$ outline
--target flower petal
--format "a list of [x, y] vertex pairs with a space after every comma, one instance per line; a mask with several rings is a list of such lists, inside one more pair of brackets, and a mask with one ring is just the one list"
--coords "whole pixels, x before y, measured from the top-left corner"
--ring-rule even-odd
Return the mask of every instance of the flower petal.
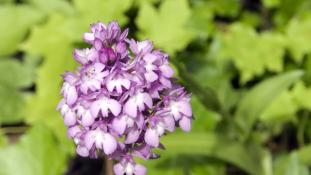
[[127, 132], [126, 138], [124, 142], [126, 144], [130, 144], [136, 142], [138, 140], [140, 133], [141, 132], [137, 129], [132, 128], [128, 133]]
[[121, 110], [121, 104], [117, 101], [113, 99], [109, 99], [108, 106], [108, 107], [114, 116], [116, 116], [120, 114]]
[[125, 113], [129, 115], [130, 116], [135, 118], [137, 115], [137, 105], [133, 102], [132, 101], [130, 98], [125, 104], [123, 109]]
[[145, 175], [147, 171], [147, 169], [143, 166], [139, 164], [136, 164], [134, 168], [135, 175]]
[[117, 147], [117, 143], [115, 139], [112, 135], [105, 133], [104, 136], [103, 149], [105, 154], [107, 155], [111, 154], [115, 151]]
[[191, 130], [191, 119], [190, 119], [187, 117], [181, 117], [183, 118], [179, 121], [179, 125], [183, 131], [188, 132]]
[[70, 110], [65, 114], [64, 119], [64, 121], [65, 125], [70, 126], [74, 125], [76, 122], [76, 116], [74, 112]]
[[192, 115], [192, 111], [191, 106], [189, 103], [189, 102], [184, 101], [180, 101], [178, 104], [179, 108], [180, 108], [179, 110], [185, 115], [189, 117], [193, 116]]
[[80, 156], [85, 157], [89, 156], [89, 150], [85, 147], [78, 145], [76, 149], [76, 151]]
[[86, 126], [90, 126], [94, 123], [95, 119], [94, 118], [89, 111], [86, 111], [84, 115], [82, 115], [81, 123], [82, 125], [88, 127]]
[[114, 130], [118, 132], [118, 134], [123, 134], [126, 128], [126, 126], [127, 124], [124, 116], [120, 116], [122, 117], [115, 117], [112, 122], [112, 126]]
[[154, 147], [158, 147], [159, 145], [159, 137], [155, 129], [148, 128], [146, 131], [145, 136], [144, 138], [147, 144]]
[[124, 168], [119, 162], [117, 165], [116, 163], [113, 167], [114, 173], [117, 175], [124, 175]]

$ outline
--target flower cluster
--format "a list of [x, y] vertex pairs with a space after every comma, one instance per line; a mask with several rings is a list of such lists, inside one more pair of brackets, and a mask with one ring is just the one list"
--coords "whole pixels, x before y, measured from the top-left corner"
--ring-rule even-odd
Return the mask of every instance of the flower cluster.
[[131, 174], [141, 175], [146, 174], [146, 167], [135, 163], [133, 156], [145, 159], [158, 158], [157, 154], [153, 153], [153, 148], [165, 148], [160, 142], [160, 137], [169, 132], [173, 132], [176, 126], [187, 132], [191, 129], [192, 113], [190, 102], [190, 95], [185, 92], [184, 88], [176, 84], [172, 77], [174, 73], [168, 62], [168, 55], [153, 48], [153, 44], [149, 40], [139, 41], [127, 38], [128, 30], [121, 31], [120, 27], [116, 22], [112, 22], [107, 25], [101, 22], [91, 25], [91, 32], [83, 34], [84, 41], [90, 44], [92, 48], [74, 49], [74, 59], [82, 65], [74, 72], [64, 72], [63, 77], [64, 81], [61, 91], [63, 98], [57, 107], [61, 113], [68, 128], [68, 136], [73, 139], [77, 146], [76, 150], [79, 155], [86, 157], [97, 157], [105, 155], [120, 162], [113, 167], [116, 175]]

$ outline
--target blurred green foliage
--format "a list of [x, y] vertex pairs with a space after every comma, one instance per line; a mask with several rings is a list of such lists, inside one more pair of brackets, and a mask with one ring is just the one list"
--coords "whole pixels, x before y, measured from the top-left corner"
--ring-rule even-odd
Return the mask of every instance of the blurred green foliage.
[[[129, 0], [0, 0], [0, 124], [4, 127], [0, 127], [0, 175], [26, 174], [32, 175], [53, 174], [63, 174], [68, 166], [68, 161], [74, 154], [74, 145], [66, 136], [66, 130], [61, 117], [55, 108], [60, 99], [61, 74], [66, 70], [73, 70], [76, 65], [72, 58], [73, 48], [81, 46], [83, 34], [92, 22], [117, 20], [125, 27], [130, 27], [130, 36], [142, 39], [151, 39], [155, 45], [171, 55], [172, 64], [176, 69], [178, 78], [193, 94], [192, 103], [194, 118], [192, 131], [186, 134], [179, 132], [164, 137], [163, 142], [166, 147], [166, 151], [158, 151], [163, 155], [161, 159], [142, 162], [148, 166], [149, 174], [181, 175], [185, 174], [214, 175], [237, 174], [266, 175], [309, 175], [311, 163], [311, 121], [310, 117], [311, 105], [311, 36], [311, 1], [305, 0]], [[17, 143], [11, 143], [6, 130], [7, 126], [15, 126], [23, 122], [30, 126]]]

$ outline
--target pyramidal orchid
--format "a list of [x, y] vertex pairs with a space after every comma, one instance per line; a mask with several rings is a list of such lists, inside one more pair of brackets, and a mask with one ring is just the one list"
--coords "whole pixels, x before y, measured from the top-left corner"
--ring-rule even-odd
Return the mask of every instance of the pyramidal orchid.
[[58, 109], [63, 117], [65, 124], [68, 128], [68, 137], [72, 138], [77, 146], [76, 151], [80, 156], [96, 158], [104, 155], [119, 162], [113, 168], [116, 175], [144, 175], [147, 171], [145, 167], [136, 163], [133, 158], [138, 157], [145, 159], [159, 158], [157, 154], [153, 153], [153, 149], [158, 148], [163, 149], [165, 145], [161, 145], [161, 138], [165, 133], [172, 132], [178, 127], [187, 132], [191, 130], [192, 114], [190, 103], [191, 95], [186, 92], [184, 88], [176, 84], [173, 78], [174, 71], [169, 64], [169, 56], [159, 50], [155, 50], [151, 40], [137, 41], [127, 38], [128, 28], [122, 32], [117, 22], [103, 23], [99, 22], [91, 25], [91, 31], [84, 34], [83, 38], [86, 43], [90, 44], [90, 48], [80, 49], [75, 49], [73, 54], [74, 58], [80, 65], [75, 72], [65, 72], [63, 76], [64, 82], [61, 91], [63, 98], [59, 104]]

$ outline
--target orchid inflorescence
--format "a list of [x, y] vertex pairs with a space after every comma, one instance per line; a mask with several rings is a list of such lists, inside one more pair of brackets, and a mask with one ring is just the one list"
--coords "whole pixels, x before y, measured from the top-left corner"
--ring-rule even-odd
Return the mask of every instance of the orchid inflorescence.
[[74, 59], [82, 65], [74, 72], [64, 72], [63, 77], [64, 81], [61, 91], [63, 98], [57, 107], [61, 113], [68, 128], [68, 136], [73, 139], [77, 146], [76, 151], [80, 156], [96, 158], [104, 155], [119, 162], [114, 167], [115, 174], [120, 175], [141, 175], [146, 174], [146, 168], [134, 161], [134, 157], [139, 157], [145, 159], [152, 159], [160, 156], [152, 152], [154, 148], [165, 148], [160, 142], [160, 137], [167, 132], [173, 132], [178, 125], [182, 130], [187, 131], [191, 130], [192, 114], [190, 103], [190, 96], [181, 86], [176, 84], [173, 78], [174, 71], [169, 64], [169, 56], [159, 50], [154, 50], [152, 42], [148, 40], [142, 41], [137, 41], [127, 38], [128, 28], [122, 32], [117, 22], [111, 22], [107, 25], [100, 22], [91, 25], [91, 33], [84, 33], [83, 40], [93, 46], [90, 48], [74, 50]]

